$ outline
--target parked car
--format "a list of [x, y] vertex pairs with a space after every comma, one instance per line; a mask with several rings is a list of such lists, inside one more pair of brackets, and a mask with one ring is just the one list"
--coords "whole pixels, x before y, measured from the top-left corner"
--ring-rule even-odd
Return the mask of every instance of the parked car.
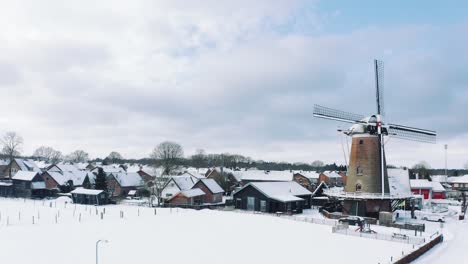
[[347, 216], [349, 217], [345, 217], [338, 219], [339, 223], [347, 223], [349, 225], [354, 225], [359, 226], [363, 224], [364, 220], [364, 218], [356, 216]]
[[440, 215], [432, 214], [428, 214], [427, 215], [423, 215], [422, 214], [421, 219], [425, 221], [442, 222], [441, 223], [445, 222], [445, 217]]

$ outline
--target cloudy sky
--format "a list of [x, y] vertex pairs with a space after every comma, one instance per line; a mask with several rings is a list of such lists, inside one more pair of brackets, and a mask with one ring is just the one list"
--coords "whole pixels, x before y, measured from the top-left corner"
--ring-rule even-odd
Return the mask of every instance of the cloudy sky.
[[23, 154], [30, 154], [41, 145], [51, 146], [65, 153], [84, 148], [93, 157], [104, 157], [111, 151], [120, 151], [125, 157], [146, 158], [154, 146], [165, 140], [175, 141], [183, 145], [186, 155], [191, 155], [198, 147], [210, 152], [232, 152], [266, 160], [308, 162], [318, 159], [328, 162], [344, 163], [340, 136], [335, 130], [344, 124], [312, 118], [312, 110], [315, 103], [352, 112], [366, 114], [375, 113], [375, 101], [372, 62], [375, 57], [385, 61], [385, 91], [386, 119], [396, 123], [435, 130], [439, 133], [438, 144], [432, 145], [390, 139], [387, 145], [387, 158], [390, 164], [410, 166], [421, 160], [426, 160], [434, 167], [442, 167], [444, 163], [443, 144], [449, 144], [449, 167], [461, 167], [468, 159], [468, 29], [467, 4], [460, 1], [360, 1], [360, 5], [339, 1], [262, 0], [208, 1], [82, 1], [18, 1], [3, 2], [0, 11], [0, 132], [16, 131], [24, 137]]

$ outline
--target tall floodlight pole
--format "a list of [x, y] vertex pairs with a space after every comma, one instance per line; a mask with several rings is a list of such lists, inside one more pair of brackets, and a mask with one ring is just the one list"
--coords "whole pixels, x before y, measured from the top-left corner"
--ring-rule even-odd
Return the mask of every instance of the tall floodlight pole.
[[446, 144], [444, 145], [445, 153], [445, 174], [447, 178], [448, 176], [447, 156], [448, 145]]
[[98, 253], [98, 247], [100, 242], [108, 243], [108, 240], [98, 240], [96, 243], [96, 264], [100, 263], [99, 262]]

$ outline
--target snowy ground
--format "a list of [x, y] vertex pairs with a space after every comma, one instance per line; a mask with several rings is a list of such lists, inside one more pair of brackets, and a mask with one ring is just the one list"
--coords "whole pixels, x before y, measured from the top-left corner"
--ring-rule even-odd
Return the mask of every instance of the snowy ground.
[[[468, 263], [468, 220], [460, 221], [457, 219], [457, 215], [450, 217], [446, 217], [446, 222], [443, 226], [442, 231], [444, 235], [444, 242], [438, 245], [414, 262], [421, 264], [428, 263], [435, 264], [458, 263]], [[436, 223], [428, 223], [429, 228], [440, 228], [440, 224]]]
[[[396, 256], [412, 246], [405, 244], [332, 234], [330, 226], [314, 224], [269, 216], [205, 210], [199, 211], [175, 209], [158, 209], [155, 216], [154, 209], [121, 205], [106, 206], [104, 220], [99, 219], [104, 207], [97, 207], [98, 215], [95, 207], [84, 206], [59, 203], [25, 200], [0, 199], [0, 259], [4, 263], [28, 264], [33, 263], [62, 264], [95, 263], [95, 242], [99, 239], [108, 239], [110, 243], [101, 245], [101, 263], [192, 263], [310, 263], [320, 261], [327, 263], [388, 263], [391, 255]], [[120, 211], [124, 211], [124, 219], [120, 218]]]

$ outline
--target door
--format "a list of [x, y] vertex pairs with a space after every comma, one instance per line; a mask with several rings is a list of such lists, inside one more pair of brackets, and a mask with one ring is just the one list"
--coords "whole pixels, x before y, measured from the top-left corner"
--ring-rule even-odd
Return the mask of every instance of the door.
[[255, 197], [247, 197], [247, 210], [252, 211], [256, 210], [255, 209]]

